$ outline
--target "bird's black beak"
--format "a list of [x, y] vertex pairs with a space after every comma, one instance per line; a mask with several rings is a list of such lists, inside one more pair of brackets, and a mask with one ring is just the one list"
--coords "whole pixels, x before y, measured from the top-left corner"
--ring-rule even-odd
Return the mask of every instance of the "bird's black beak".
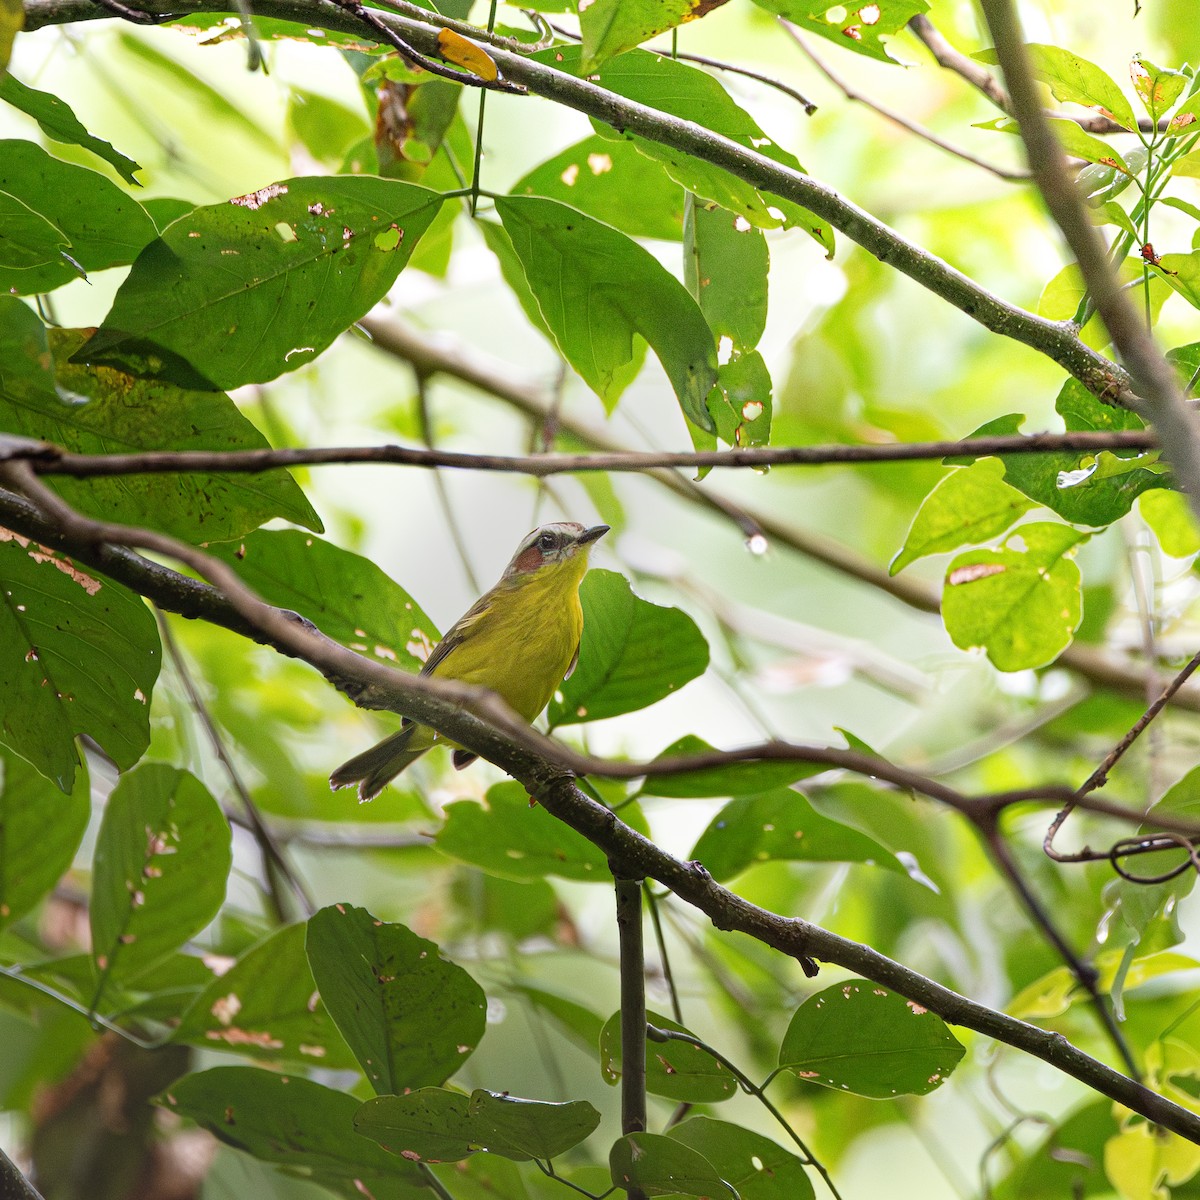
[[577, 543], [581, 545], [589, 544], [597, 540], [605, 534], [610, 531], [610, 526], [602, 524], [587, 529], [578, 536]]

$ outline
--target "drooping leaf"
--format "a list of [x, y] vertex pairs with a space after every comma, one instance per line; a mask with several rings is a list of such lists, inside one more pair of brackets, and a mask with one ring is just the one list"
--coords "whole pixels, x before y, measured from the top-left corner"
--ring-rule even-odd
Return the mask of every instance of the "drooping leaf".
[[704, 1155], [725, 1182], [731, 1186], [742, 1200], [809, 1200], [815, 1193], [801, 1159], [761, 1134], [749, 1129], [705, 1116], [694, 1116], [668, 1130], [670, 1137]]
[[38, 261], [23, 264], [11, 263], [7, 250], [14, 231], [10, 220], [0, 234], [0, 291], [23, 295], [50, 291], [88, 272], [131, 263], [157, 233], [151, 218], [134, 199], [106, 177], [94, 171], [53, 158], [39, 146], [26, 140], [0, 140], [0, 203], [23, 205], [47, 223], [51, 230]]
[[1194, 308], [1200, 308], [1200, 251], [1193, 251], [1187, 254], [1163, 254], [1154, 266], [1157, 276], [1161, 278]]
[[355, 1116], [355, 1130], [379, 1143], [385, 1150], [411, 1161], [439, 1162], [459, 1161], [481, 1149], [515, 1161], [552, 1159], [587, 1138], [599, 1125], [600, 1113], [586, 1100], [558, 1103], [530, 1100], [477, 1088], [470, 1096], [440, 1088], [425, 1088], [400, 1096], [379, 1096], [365, 1103]]
[[[734, 1074], [706, 1049], [682, 1040], [657, 1040], [651, 1037], [646, 1046], [646, 1090], [652, 1094], [688, 1103], [714, 1103], [733, 1097], [739, 1088]], [[621, 1014], [618, 1010], [605, 1024], [600, 1035], [600, 1063], [602, 1076], [610, 1086], [616, 1086], [622, 1077]], [[682, 1025], [653, 1011], [647, 1011], [647, 1021], [655, 1027], [676, 1032], [691, 1033]]]
[[511, 188], [511, 195], [538, 195], [569, 205], [634, 237], [658, 238], [677, 241], [681, 237], [684, 209], [684, 191], [659, 164], [627, 143], [593, 135], [564, 150], [526, 174]]
[[98, 980], [95, 1001], [98, 1008], [102, 993], [165, 957], [206, 926], [221, 908], [232, 858], [230, 828], [215, 800], [198, 778], [162, 763], [148, 763], [123, 776], [110, 796], [97, 841], [90, 912], [93, 956]]
[[418, 671], [440, 638], [437, 629], [412, 597], [370, 560], [317, 537], [290, 530], [257, 530], [234, 544], [209, 548], [211, 552], [225, 560], [259, 595], [271, 604], [298, 612], [318, 626], [323, 633], [351, 649], [407, 670]]
[[885, 62], [895, 61], [888, 51], [884, 37], [896, 36], [913, 16], [929, 11], [929, 5], [923, 0], [873, 0], [857, 8], [825, 5], [817, 0], [754, 0], [758, 6], [811, 32], [834, 41], [840, 46]]
[[590, 4], [580, 7], [580, 26], [582, 34], [583, 69], [591, 74], [603, 62], [624, 51], [640, 45], [655, 35], [702, 16], [727, 0], [595, 0]]
[[439, 1085], [452, 1075], [475, 1049], [484, 1032], [486, 1000], [478, 984], [460, 967], [442, 958], [438, 947], [402, 925], [379, 921], [363, 908], [335, 904], [321, 910], [308, 921], [307, 952], [312, 972], [324, 1004], [373, 1087], [381, 1094], [397, 1094], [409, 1089]]
[[1179, 558], [1186, 558], [1200, 552], [1200, 530], [1192, 513], [1186, 497], [1181, 493], [1163, 489], [1145, 492], [1138, 500], [1138, 509], [1142, 518], [1153, 531], [1164, 553]]
[[1130, 67], [1130, 73], [1135, 91], [1152, 119], [1156, 121], [1173, 107], [1189, 81], [1189, 76], [1181, 72], [1158, 67], [1140, 54], [1133, 58]]
[[426, 1192], [418, 1168], [390, 1155], [354, 1130], [354, 1116], [361, 1104], [361, 1099], [300, 1077], [279, 1074], [256, 1067], [226, 1066], [189, 1074], [170, 1086], [157, 1100], [164, 1108], [193, 1120], [222, 1141], [267, 1162], [274, 1162], [327, 1184], [344, 1186], [360, 1179], [370, 1195], [395, 1200], [406, 1195], [416, 1200]]
[[862, 980], [850, 980], [810, 996], [795, 1012], [779, 1050], [779, 1066], [812, 1083], [873, 1098], [928, 1094], [942, 1084], [960, 1061], [965, 1050], [937, 1015], [891, 991]]
[[468, 799], [447, 804], [445, 823], [436, 835], [435, 844], [442, 853], [503, 878], [519, 880], [541, 879], [549, 873], [573, 880], [605, 883], [612, 881], [605, 855], [584, 837], [547, 814], [540, 806], [530, 806], [528, 795], [520, 784], [510, 781], [491, 786], [483, 804]]
[[736, 1200], [736, 1193], [701, 1153], [670, 1137], [648, 1133], [633, 1133], [618, 1139], [611, 1148], [609, 1162], [613, 1184], [618, 1188], [638, 1191], [647, 1196], [663, 1196], [679, 1194], [710, 1198], [728, 1198]]
[[[1075, 122], [1065, 118], [1051, 117], [1047, 120], [1067, 156], [1115, 168], [1127, 176], [1132, 176], [1132, 169], [1121, 154], [1109, 143], [1085, 131]], [[1019, 123], [1009, 116], [977, 123], [974, 128], [1020, 135]]]
[[0, 930], [26, 914], [59, 880], [71, 866], [87, 826], [90, 813], [89, 785], [86, 770], [80, 774], [71, 793], [64, 794], [28, 763], [6, 749], [0, 747]]
[[71, 792], [79, 759], [72, 739], [86, 733], [124, 770], [136, 763], [149, 744], [149, 703], [162, 658], [155, 620], [142, 600], [120, 585], [75, 565], [70, 559], [0, 529], [0, 739], [65, 792]]
[[715, 421], [717, 434], [727, 444], [740, 448], [769, 445], [773, 411], [772, 380], [760, 351], [752, 350], [734, 357], [720, 365], [717, 384], [707, 401], [707, 406]]
[[306, 926], [299, 924], [281, 928], [247, 951], [230, 969], [207, 985], [184, 1015], [170, 1036], [174, 1042], [227, 1050], [268, 1061], [295, 1062], [332, 1069], [354, 1068], [354, 1060], [318, 995], [305, 950]]
[[632, 359], [634, 334], [644, 337], [661, 361], [686, 417], [705, 429], [713, 426], [704, 402], [718, 374], [713, 335], [698, 307], [681, 284], [646, 251], [622, 233], [556, 201], [528, 196], [496, 198], [497, 208], [545, 322], [563, 355], [611, 409], [619, 398], [619, 371]]
[[386, 294], [441, 205], [441, 196], [417, 185], [363, 176], [288, 179], [226, 203], [197, 208], [170, 226], [140, 254], [98, 332], [74, 355], [75, 361], [118, 366], [187, 386], [214, 389], [270, 380], [311, 361]]
[[[817, 812], [803, 794], [783, 787], [758, 795], [736, 797], [715, 816], [691, 850], [689, 857], [703, 863], [716, 880], [727, 880], [756, 864], [771, 861], [838, 861], [880, 866], [899, 873], [909, 872], [891, 851], [869, 835]], [[823, 769], [815, 766], [811, 774]]]
[[972, 550], [956, 558], [948, 568], [941, 610], [947, 631], [959, 648], [983, 647], [994, 666], [1005, 672], [1045, 666], [1067, 646], [1081, 619], [1080, 571], [1070, 556], [1088, 536], [1066, 525], [1041, 522], [1023, 525], [997, 549]]
[[[737, 796], [768, 791], [773, 788], [783, 787], [828, 769], [827, 765], [797, 761], [761, 761], [729, 764], [670, 774], [648, 774], [637, 794], [681, 798]], [[715, 747], [693, 735], [685, 735], [659, 753], [655, 760], [702, 755], [713, 751]]]
[[[189, 391], [167, 383], [138, 379], [110, 367], [88, 368], [69, 361], [86, 336], [81, 330], [45, 329], [34, 311], [13, 298], [0, 297], [0, 354], [6, 367], [0, 377], [0, 426], [7, 431], [51, 442], [75, 453], [111, 453], [162, 450], [249, 450], [269, 448], [267, 442], [224, 392]], [[289, 473], [279, 468], [255, 474], [150, 473], [76, 480], [64, 477], [48, 481], [68, 503], [89, 515], [130, 524], [151, 526], [193, 543], [238, 537], [277, 516], [319, 530], [321, 521]]]
[[61, 143], [79, 145], [111, 165], [127, 183], [136, 184], [135, 172], [143, 169], [137, 163], [117, 151], [107, 142], [90, 134], [79, 121], [68, 104], [57, 96], [28, 87], [9, 73], [0, 74], [0, 99], [34, 119], [48, 138]]
[[626, 579], [617, 573], [593, 569], [585, 577], [579, 593], [585, 617], [577, 670], [563, 683], [559, 697], [552, 701], [548, 711], [552, 727], [600, 719], [648, 707], [702, 673], [708, 665], [708, 646], [692, 619], [678, 609], [657, 606], [635, 595]]
[[914, 518], [902, 547], [890, 564], [889, 573], [893, 575], [920, 558], [956, 549], [960, 546], [988, 541], [1002, 533], [1034, 505], [1033, 501], [1004, 482], [1004, 465], [996, 459], [986, 459], [946, 475], [923, 501]]

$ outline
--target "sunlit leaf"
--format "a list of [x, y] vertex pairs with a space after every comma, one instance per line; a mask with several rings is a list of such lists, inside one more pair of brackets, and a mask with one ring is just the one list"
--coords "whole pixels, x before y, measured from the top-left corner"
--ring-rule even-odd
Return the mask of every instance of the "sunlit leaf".
[[603, 62], [624, 51], [640, 45], [655, 35], [698, 17], [723, 4], [727, 0], [595, 0], [589, 4], [580, 6], [580, 26], [582, 34], [583, 69], [590, 74]]
[[928, 11], [929, 5], [923, 0], [872, 0], [856, 8], [851, 5], [833, 6], [815, 0], [754, 0], [765, 11], [781, 16], [808, 31], [829, 39], [846, 48], [885, 62], [895, 61], [884, 39], [894, 37], [913, 16]]

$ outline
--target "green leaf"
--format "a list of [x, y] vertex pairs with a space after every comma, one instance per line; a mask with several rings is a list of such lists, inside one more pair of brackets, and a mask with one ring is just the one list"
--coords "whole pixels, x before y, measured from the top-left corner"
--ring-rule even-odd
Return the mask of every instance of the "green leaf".
[[337, 165], [353, 144], [370, 135], [371, 130], [364, 114], [316, 92], [293, 86], [288, 93], [287, 119], [294, 135], [317, 161]]
[[650, 1133], [633, 1133], [618, 1139], [611, 1148], [609, 1162], [612, 1180], [616, 1187], [629, 1191], [638, 1190], [646, 1196], [689, 1195], [710, 1198], [737, 1198], [737, 1194], [702, 1154], [672, 1138]]
[[1186, 497], [1181, 493], [1164, 489], [1145, 492], [1138, 500], [1139, 513], [1148, 526], [1153, 530], [1164, 553], [1177, 558], [1188, 558], [1200, 552], [1200, 532]]
[[232, 860], [230, 828], [214, 798], [199, 780], [190, 774], [162, 763], [148, 763], [123, 776], [110, 796], [97, 840], [90, 912], [93, 957], [98, 980], [94, 1005], [99, 1008], [102, 993], [170, 954], [209, 923], [221, 907]]
[[355, 1129], [408, 1161], [440, 1162], [459, 1161], [481, 1149], [515, 1161], [550, 1160], [586, 1139], [599, 1125], [600, 1113], [587, 1101], [556, 1103], [530, 1100], [478, 1089], [469, 1096], [440, 1088], [424, 1088], [402, 1096], [379, 1096], [365, 1103], [355, 1116]]
[[306, 926], [298, 923], [276, 931], [242, 955], [228, 971], [211, 981], [190, 1006], [171, 1035], [172, 1042], [229, 1050], [260, 1059], [304, 1063], [329, 1069], [353, 1068], [355, 1061], [319, 998], [314, 1001], [316, 987], [305, 951]]
[[1048, 665], [1068, 644], [1082, 617], [1079, 568], [1069, 557], [1088, 536], [1066, 525], [1042, 522], [1023, 525], [1005, 540], [1000, 549], [973, 550], [955, 559], [948, 568], [942, 606], [944, 624], [954, 643], [962, 649], [983, 647], [992, 663], [1001, 671], [1014, 671]]
[[613, 226], [632, 236], [678, 241], [682, 234], [685, 193], [658, 162], [641, 153], [630, 143], [593, 135], [565, 149], [523, 176], [510, 190], [513, 196], [536, 195], [568, 204], [599, 221]]
[[[138, 379], [111, 368], [87, 368], [68, 361], [86, 336], [81, 330], [45, 330], [36, 313], [14, 298], [0, 296], [0, 429], [51, 442], [78, 454], [163, 450], [249, 450], [269, 448], [267, 442], [225, 393], [184, 390], [169, 384]], [[108, 478], [50, 480], [51, 486], [71, 505], [96, 518], [158, 528], [186, 541], [199, 542], [235, 538], [277, 516], [319, 530], [321, 521], [288, 471], [278, 468], [257, 474], [147, 473]]]
[[[722, 882], [757, 864], [770, 861], [851, 862], [880, 866], [905, 875], [908, 870], [892, 852], [869, 835], [817, 812], [802, 793], [781, 788], [758, 795], [738, 797], [726, 804], [710, 823], [691, 850], [689, 858], [702, 862], [715, 879]], [[813, 767], [809, 774], [828, 768]]]
[[1200, 117], [1200, 91], [1185, 99], [1173, 115], [1167, 126], [1165, 133], [1169, 137], [1177, 136], [1189, 130]]
[[299, 1077], [278, 1074], [256, 1067], [225, 1066], [185, 1075], [160, 1096], [157, 1102], [170, 1111], [191, 1119], [225, 1143], [266, 1161], [304, 1172], [321, 1181], [364, 1181], [369, 1195], [380, 1196], [375, 1183], [400, 1179], [412, 1188], [414, 1199], [423, 1183], [417, 1167], [405, 1165], [354, 1130], [354, 1116], [362, 1102], [358, 1098]]
[[[1064, 151], [1069, 156], [1111, 167], [1131, 176], [1132, 171], [1121, 154], [1108, 143], [1086, 132], [1075, 122], [1065, 118], [1048, 117], [1049, 123]], [[1009, 116], [974, 124], [974, 128], [1020, 135], [1019, 123]]]
[[693, 196], [687, 205], [683, 232], [685, 284], [697, 301], [714, 334], [720, 339], [728, 339], [734, 352], [741, 353], [754, 349], [766, 328], [769, 255], [765, 236], [745, 219], [715, 205], [697, 202]]
[[668, 1130], [670, 1137], [704, 1155], [725, 1183], [731, 1186], [740, 1200], [808, 1200], [815, 1194], [801, 1158], [757, 1132], [705, 1116], [694, 1116]]
[[68, 275], [83, 275], [82, 268], [72, 267], [66, 253], [70, 241], [63, 232], [16, 196], [0, 190], [0, 272], [0, 283], [9, 291], [20, 294], [36, 292], [65, 281], [56, 277], [60, 269]]
[[73, 739], [80, 734], [92, 737], [123, 770], [137, 762], [149, 743], [149, 704], [162, 657], [155, 620], [142, 599], [104, 577], [79, 568], [71, 560], [0, 529], [0, 739], [65, 792], [71, 791], [78, 761]]
[[726, 0], [595, 0], [590, 4], [580, 7], [580, 27], [582, 35], [583, 71], [593, 73], [600, 64], [620, 53], [640, 45], [657, 34], [676, 27], [722, 4]]
[[595, 1056], [604, 1024], [600, 1016], [588, 1008], [565, 997], [541, 989], [518, 983], [512, 989], [527, 999], [533, 1007], [544, 1013], [557, 1023], [573, 1042], [590, 1055]]
[[[0, 289], [17, 294], [45, 292], [76, 279], [82, 271], [94, 271], [131, 263], [156, 234], [155, 226], [146, 211], [119, 187], [95, 171], [55, 159], [34, 143], [21, 140], [4, 140], [0, 142], [0, 199], [7, 205], [19, 202], [48, 222], [56, 234], [46, 246], [41, 262], [24, 266], [12, 265], [3, 249], [14, 234], [8, 225], [0, 236]], [[58, 251], [59, 242], [73, 261], [66, 260]]]
[[1130, 66], [1130, 73], [1135, 91], [1152, 119], [1156, 121], [1174, 106], [1189, 81], [1189, 77], [1180, 72], [1161, 68], [1141, 56], [1134, 56]]
[[678, 609], [657, 606], [635, 595], [625, 577], [612, 572], [594, 569], [586, 575], [579, 591], [585, 617], [577, 668], [548, 708], [551, 727], [606, 718], [645, 708], [673, 692], [706, 670], [709, 654], [707, 644], [692, 619]]
[[441, 196], [412, 184], [361, 176], [290, 179], [224, 203], [201, 207], [175, 222], [140, 254], [98, 332], [75, 356], [75, 361], [125, 367], [187, 386], [214, 389], [268, 381], [309, 362], [386, 294], [441, 205]]
[[296, 611], [317, 625], [327, 636], [356, 651], [403, 669], [418, 671], [440, 638], [435, 625], [406, 592], [370, 560], [316, 537], [291, 530], [259, 530], [232, 545], [210, 547], [209, 552], [225, 560], [268, 603]]
[[898, 61], [888, 52], [884, 37], [896, 36], [912, 17], [928, 11], [929, 5], [923, 0], [885, 0], [863, 4], [860, 8], [833, 6], [811, 0], [754, 0], [757, 5], [769, 12], [783, 17], [804, 29], [834, 41], [838, 45], [884, 62]]
[[541, 879], [549, 873], [573, 880], [607, 883], [612, 880], [605, 855], [588, 840], [531, 803], [521, 784], [510, 781], [491, 786], [482, 805], [474, 800], [454, 801], [445, 807], [446, 821], [435, 837], [435, 844], [442, 853], [499, 877], [517, 880]]
[[1176, 292], [1195, 308], [1200, 308], [1200, 251], [1194, 251], [1188, 254], [1163, 254], [1157, 264], [1151, 264], [1151, 268]]
[[1034, 505], [1030, 499], [1004, 482], [1004, 465], [996, 459], [984, 459], [968, 467], [956, 470], [942, 479], [923, 501], [914, 518], [902, 547], [890, 564], [889, 572], [892, 576], [921, 557], [953, 550], [963, 545], [985, 542], [1001, 534]]
[[[637, 794], [679, 798], [739, 796], [785, 786], [829, 769], [825, 764], [811, 764], [798, 761], [762, 761], [758, 762], [740, 762], [666, 775], [647, 775]], [[664, 749], [654, 761], [712, 753], [715, 748], [705, 741], [693, 735], [686, 735]]]
[[79, 145], [109, 164], [128, 184], [137, 185], [134, 173], [142, 169], [139, 164], [115, 150], [108, 142], [91, 135], [79, 121], [68, 104], [53, 94], [36, 90], [20, 82], [10, 73], [2, 73], [0, 77], [0, 99], [34, 119], [47, 137], [61, 143]]
[[442, 958], [438, 947], [402, 925], [380, 922], [364, 909], [346, 905], [333, 905], [322, 909], [308, 921], [307, 949], [310, 965], [322, 1000], [376, 1092], [397, 1094], [406, 1090], [441, 1084], [459, 1068], [483, 1036], [487, 1001], [478, 984], [460, 967]]
[[58, 790], [29, 764], [11, 752], [0, 747], [0, 930], [29, 912], [40, 899], [54, 887], [71, 866], [86, 829], [90, 814], [90, 795], [86, 771], [81, 774], [69, 795]]
[[642, 335], [658, 356], [687, 418], [705, 429], [713, 426], [704, 402], [717, 376], [717, 358], [713, 335], [698, 307], [680, 283], [647, 251], [620, 232], [558, 202], [536, 197], [499, 197], [496, 206], [544, 320], [563, 355], [611, 410], [619, 398], [618, 371], [632, 359], [634, 334]]
[[707, 401], [708, 409], [715, 419], [718, 436], [729, 445], [744, 448], [769, 444], [773, 412], [772, 381], [762, 355], [756, 349], [734, 357], [720, 366], [717, 384]]
[[915, 1002], [863, 980], [849, 980], [812, 995], [796, 1010], [780, 1047], [779, 1066], [812, 1083], [881, 1100], [902, 1095], [925, 1095], [940, 1086], [962, 1058], [964, 1049], [940, 1018]]
[[1105, 1143], [1118, 1131], [1112, 1103], [1104, 1098], [1083, 1106], [1067, 1116], [1055, 1127], [996, 1184], [993, 1190], [994, 1200], [1060, 1200], [1067, 1196], [1090, 1196], [1111, 1193], [1102, 1165]]
[[[1137, 123], [1131, 105], [1116, 82], [1099, 67], [1074, 53], [1054, 45], [1027, 44], [1026, 49], [1034, 76], [1049, 86], [1052, 94], [1060, 101], [1096, 109], [1128, 130], [1136, 130]], [[976, 60], [991, 65], [998, 65], [999, 59], [993, 47], [972, 55]]]
[[[675, 1040], [656, 1041], [652, 1039], [647, 1043], [646, 1066], [646, 1089], [651, 1094], [689, 1103], [716, 1103], [731, 1097], [739, 1091], [736, 1076], [709, 1051], [685, 1041]], [[621, 1014], [618, 1009], [605, 1024], [599, 1036], [601, 1076], [611, 1086], [616, 1086], [622, 1077]], [[647, 1010], [648, 1023], [663, 1030], [690, 1033], [684, 1026], [660, 1014]]]
[[1069, 378], [1064, 383], [1055, 401], [1055, 409], [1063, 418], [1067, 431], [1087, 431], [1106, 432], [1143, 429], [1145, 424], [1136, 413], [1113, 404], [1106, 404], [1074, 378]]

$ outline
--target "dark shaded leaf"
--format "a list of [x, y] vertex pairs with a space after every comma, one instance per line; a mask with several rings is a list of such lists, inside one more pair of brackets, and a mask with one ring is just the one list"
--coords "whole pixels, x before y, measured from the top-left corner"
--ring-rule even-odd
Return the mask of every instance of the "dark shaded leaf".
[[635, 1133], [620, 1138], [613, 1145], [608, 1159], [614, 1186], [627, 1190], [639, 1189], [646, 1196], [659, 1196], [679, 1194], [713, 1198], [736, 1197], [736, 1193], [702, 1154], [670, 1137], [648, 1133]]
[[814, 1190], [800, 1158], [760, 1134], [733, 1124], [697, 1115], [670, 1129], [669, 1136], [703, 1154], [725, 1182], [733, 1187], [740, 1200], [807, 1200], [814, 1196]]
[[[736, 1076], [708, 1051], [685, 1041], [650, 1039], [646, 1048], [646, 1089], [651, 1094], [691, 1103], [712, 1103], [728, 1099], [738, 1091]], [[605, 1024], [599, 1036], [601, 1075], [609, 1085], [616, 1086], [622, 1077], [622, 1062], [620, 1024], [621, 1014], [618, 1010]], [[690, 1033], [684, 1026], [655, 1012], [646, 1011], [649, 1024], [665, 1030]]]

